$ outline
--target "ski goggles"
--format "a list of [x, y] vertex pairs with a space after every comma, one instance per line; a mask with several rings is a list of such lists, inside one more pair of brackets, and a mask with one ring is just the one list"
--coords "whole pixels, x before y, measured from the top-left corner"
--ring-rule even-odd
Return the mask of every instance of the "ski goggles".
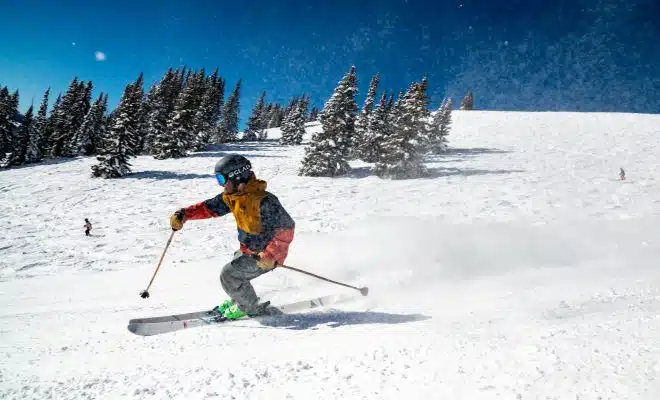
[[220, 174], [215, 174], [216, 178], [219, 184], [219, 185], [224, 186], [226, 182], [224, 175]]

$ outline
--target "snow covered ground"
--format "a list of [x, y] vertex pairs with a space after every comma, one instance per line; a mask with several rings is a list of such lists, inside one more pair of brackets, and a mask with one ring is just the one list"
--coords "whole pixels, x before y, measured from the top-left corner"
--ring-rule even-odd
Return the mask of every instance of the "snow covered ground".
[[[351, 176], [331, 179], [296, 176], [304, 147], [280, 147], [274, 142], [230, 145], [177, 160], [134, 159], [132, 175], [120, 180], [91, 180], [89, 157], [0, 171], [0, 399], [226, 398], [249, 399], [657, 399], [660, 392], [660, 241], [657, 234], [660, 223], [660, 115], [482, 112], [455, 112], [449, 153], [429, 159], [430, 178], [390, 182], [371, 175], [366, 165], [355, 163]], [[211, 174], [215, 161], [228, 152], [239, 152], [251, 158], [255, 169], [298, 222], [288, 264], [371, 289], [370, 297], [333, 311], [191, 329], [155, 337], [137, 337], [126, 330], [128, 319], [210, 308], [226, 298], [217, 277], [236, 246], [233, 217], [190, 222], [176, 235], [146, 301], [137, 294], [147, 286], [169, 234], [168, 217], [175, 209], [213, 196], [220, 190]], [[324, 294], [351, 292], [291, 271], [277, 270], [253, 281], [262, 297], [280, 304]], [[91, 219], [93, 237], [83, 236], [83, 218]], [[627, 170], [627, 181], [618, 180], [619, 166]]]

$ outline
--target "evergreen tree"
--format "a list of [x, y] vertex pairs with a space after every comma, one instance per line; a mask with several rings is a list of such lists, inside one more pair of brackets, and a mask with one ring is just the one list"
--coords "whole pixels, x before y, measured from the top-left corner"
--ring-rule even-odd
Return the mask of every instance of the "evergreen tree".
[[[256, 132], [256, 140], [264, 140], [267, 135], [265, 131], [268, 127], [269, 122], [270, 118], [272, 112], [273, 104], [269, 104], [265, 102], [265, 90], [261, 93], [264, 97], [264, 102], [259, 113], [259, 120], [254, 122], [259, 129]], [[248, 120], [248, 128], [249, 130], [251, 120], [256, 110], [259, 100], [258, 100], [257, 104], [253, 110], [253, 114]]]
[[392, 132], [382, 143], [382, 152], [374, 169], [379, 176], [393, 178], [411, 178], [423, 176], [426, 171], [422, 161], [426, 146], [424, 135], [426, 131], [425, 108], [422, 85], [414, 82], [403, 97], [398, 99], [393, 108], [391, 118]]
[[220, 78], [218, 80], [217, 104], [217, 108], [218, 112], [214, 122], [214, 131], [212, 141], [216, 144], [222, 143], [222, 139], [221, 131], [220, 127], [224, 119], [225, 99], [225, 91], [226, 83], [224, 79]]
[[178, 68], [175, 72], [175, 76], [173, 88], [173, 96], [175, 102], [180, 93], [183, 89], [190, 73], [190, 71], [185, 67], [180, 70], [179, 72]]
[[314, 106], [315, 107], [312, 107], [308, 120], [308, 122], [318, 121], [319, 110], [318, 107]]
[[148, 101], [148, 95], [144, 93], [140, 103], [140, 108], [138, 112], [138, 139], [137, 154], [143, 154], [145, 151], [147, 139], [147, 125], [148, 117], [150, 113], [152, 103]]
[[305, 113], [307, 106], [307, 101], [304, 96], [300, 101], [297, 102], [296, 107], [289, 112], [282, 122], [281, 129], [282, 135], [280, 141], [281, 144], [286, 145], [298, 145], [302, 143], [305, 130]]
[[99, 111], [100, 119], [98, 128], [98, 132], [96, 136], [97, 145], [96, 143], [97, 154], [99, 148], [102, 143], [103, 139], [107, 135], [108, 129], [113, 119], [115, 109], [108, 115], [106, 113], [108, 109], [108, 94], [106, 93], [104, 97]]
[[429, 139], [429, 150], [433, 153], [439, 153], [447, 150], [447, 137], [450, 130], [452, 105], [451, 98], [446, 98], [433, 116], [431, 133]]
[[11, 129], [10, 121], [8, 117], [9, 113], [9, 92], [7, 87], [0, 87], [0, 166], [9, 151], [9, 141]]
[[43, 136], [47, 127], [47, 115], [48, 103], [50, 92], [50, 88], [48, 88], [44, 94], [43, 99], [36, 117], [33, 122], [30, 130], [25, 163], [32, 163], [41, 161], [43, 154]]
[[279, 113], [279, 109], [280, 105], [275, 103], [270, 104], [266, 105], [262, 113], [262, 119], [261, 124], [263, 129], [259, 131], [257, 136], [257, 140], [262, 141], [266, 140], [268, 136], [268, 130], [277, 126]]
[[417, 94], [419, 96], [419, 100], [425, 111], [430, 115], [429, 109], [430, 105], [430, 99], [427, 93], [428, 91], [428, 81], [426, 77], [424, 77], [421, 82], [419, 86], [419, 90]]
[[168, 132], [167, 127], [168, 118], [174, 108], [174, 103], [180, 89], [179, 72], [173, 71], [170, 67], [159, 83], [151, 89], [147, 100], [150, 104], [146, 124], [143, 148], [143, 152], [150, 154], [158, 153], [162, 144], [167, 143]]
[[236, 141], [237, 139], [239, 120], [240, 96], [240, 91], [242, 80], [239, 80], [234, 90], [228, 99], [224, 107], [221, 121], [218, 127], [218, 138], [220, 143]]
[[[364, 160], [363, 156], [360, 152], [361, 145], [367, 140], [368, 130], [374, 106], [376, 94], [380, 77], [377, 73], [371, 80], [367, 95], [361, 111], [356, 120], [355, 125], [356, 149], [354, 156], [358, 158], [362, 158]], [[361, 146], [368, 148], [371, 146]]]
[[298, 103], [300, 110], [298, 111], [302, 113], [302, 117], [304, 120], [304, 122], [307, 122], [309, 111], [309, 105], [311, 100], [309, 94], [305, 94], [301, 97], [299, 105]]
[[100, 162], [92, 167], [92, 177], [114, 178], [121, 177], [131, 172], [129, 159], [137, 155], [139, 120], [139, 111], [143, 96], [143, 78], [141, 74], [137, 81], [126, 86], [119, 104], [115, 110], [111, 125], [108, 132], [102, 139], [97, 160]]
[[448, 136], [451, 128], [452, 98], [446, 98], [441, 107], [442, 113], [439, 123], [440, 129], [440, 137], [443, 144], [442, 151], [447, 151]]
[[275, 105], [271, 103], [264, 106], [261, 115], [261, 119], [260, 124], [262, 128], [257, 134], [257, 140], [262, 141], [266, 140], [268, 135], [268, 129], [271, 128], [270, 124], [273, 113], [273, 109]]
[[75, 90], [74, 98], [72, 102], [68, 117], [70, 118], [70, 124], [69, 128], [71, 132], [64, 144], [65, 147], [62, 151], [61, 156], [70, 157], [74, 156], [78, 154], [77, 147], [78, 139], [77, 134], [89, 108], [89, 103], [91, 95], [91, 91], [87, 94], [87, 87], [84, 81], [80, 81]]
[[217, 127], [221, 120], [224, 111], [225, 99], [225, 91], [226, 83], [224, 79], [218, 76], [216, 91], [214, 100], [216, 106], [215, 113], [213, 117], [212, 122], [215, 138], [212, 139], [217, 139]]
[[15, 144], [14, 139], [14, 124], [13, 119], [16, 114], [19, 101], [19, 94], [17, 90], [12, 94], [10, 94], [6, 86], [0, 90], [0, 163], [3, 163], [9, 155], [8, 153], [13, 153]]
[[191, 129], [191, 144], [194, 144], [195, 137], [199, 127], [196, 125], [202, 121], [196, 119], [197, 114], [200, 109], [209, 85], [207, 79], [204, 67], [199, 71], [193, 72], [186, 82], [186, 87], [191, 94], [191, 107], [194, 111], [193, 119]]
[[474, 101], [473, 94], [471, 90], [469, 90], [465, 96], [461, 101], [460, 110], [473, 110], [474, 106]]
[[104, 146], [105, 141], [109, 134], [109, 130], [114, 122], [117, 109], [117, 107], [108, 114], [106, 114], [107, 110], [108, 100], [108, 94], [105, 94], [101, 106], [103, 113], [99, 112], [100, 118], [98, 129], [95, 140], [96, 140], [95, 148], [96, 150], [95, 154], [97, 155], [100, 154], [101, 150]]
[[[142, 122], [141, 154], [151, 154], [151, 150], [153, 142], [153, 138], [151, 134], [151, 119], [155, 108], [158, 107], [160, 99], [159, 94], [160, 82], [153, 83], [149, 90], [146, 92], [145, 99], [143, 103], [142, 111], [143, 123]], [[164, 76], [172, 72], [170, 67]]]
[[424, 153], [429, 150], [430, 138], [432, 130], [433, 130], [431, 113], [429, 109], [430, 99], [427, 93], [428, 83], [426, 78], [423, 78], [422, 82], [417, 87], [417, 89], [414, 94], [416, 114], [415, 115], [414, 129], [418, 130], [421, 142], [420, 146], [424, 147], [419, 149]]
[[269, 113], [267, 126], [270, 130], [270, 128], [276, 128], [280, 127], [283, 120], [283, 112], [282, 108], [280, 104], [273, 104]]
[[196, 140], [195, 123], [195, 117], [201, 100], [198, 99], [199, 93], [203, 90], [205, 77], [204, 79], [203, 71], [199, 73], [189, 73], [186, 85], [179, 95], [175, 103], [173, 112], [169, 118], [165, 135], [158, 137], [153, 154], [154, 158], [158, 159], [162, 159], [183, 157], [187, 155], [187, 151], [193, 149]]
[[282, 115], [282, 119], [282, 123], [286, 117], [294, 110], [295, 110], [301, 98], [297, 96], [295, 96], [290, 100], [288, 104], [284, 109]]
[[53, 146], [51, 151], [52, 157], [71, 156], [69, 145], [73, 138], [75, 133], [73, 128], [77, 116], [74, 110], [80, 108], [75, 104], [80, 97], [80, 83], [75, 76], [63, 97], [61, 98], [61, 102], [54, 107], [51, 117], [52, 123], [52, 134]]
[[205, 89], [200, 106], [195, 116], [195, 128], [197, 135], [195, 146], [195, 150], [203, 150], [211, 143], [212, 137], [215, 132], [220, 113], [220, 108], [223, 94], [221, 92], [224, 86], [222, 79], [218, 77], [218, 69], [216, 68], [212, 75], [207, 80]]
[[14, 139], [13, 151], [11, 156], [5, 166], [18, 166], [26, 163], [26, 156], [30, 137], [30, 132], [33, 121], [33, 106], [31, 105], [24, 116], [23, 121]]
[[266, 129], [270, 127], [268, 126], [273, 110], [273, 108], [275, 105], [274, 103], [269, 103], [264, 105], [264, 108], [261, 114], [262, 122], [261, 120], [262, 127], [263, 125]]
[[353, 65], [341, 81], [319, 115], [322, 127], [322, 131], [313, 136], [311, 144], [306, 148], [299, 174], [307, 176], [335, 176], [347, 173], [350, 169], [348, 160], [354, 141], [355, 120], [357, 112], [357, 105], [355, 99], [357, 91], [357, 80], [355, 68]]
[[17, 132], [20, 125], [18, 118], [20, 114], [18, 110], [20, 96], [19, 95], [19, 91], [18, 89], [10, 96], [9, 105], [9, 116], [10, 126], [9, 143], [9, 147], [11, 151], [15, 151], [15, 141]]
[[277, 127], [280, 127], [284, 118], [286, 115], [286, 110], [285, 108], [280, 106], [277, 111]]
[[394, 110], [395, 108], [400, 106], [404, 99], [406, 94], [407, 93], [402, 90], [397, 94], [397, 96], [393, 98], [393, 102], [391, 106], [390, 105], [390, 110]]
[[[395, 103], [394, 95], [392, 92], [389, 97], [386, 106], [386, 110], [388, 113], [392, 111]], [[399, 98], [403, 96], [403, 93], [399, 93]]]
[[79, 155], [89, 155], [96, 154], [99, 143], [99, 135], [103, 121], [107, 99], [105, 95], [101, 93], [88, 112], [78, 132], [77, 136], [78, 142], [76, 147]]
[[41, 145], [42, 153], [42, 157], [46, 158], [52, 156], [52, 152], [54, 145], [54, 140], [53, 135], [57, 113], [56, 112], [61, 106], [62, 94], [58, 92], [58, 95], [54, 103], [53, 107], [47, 120], [45, 128], [42, 134], [42, 141]]
[[255, 141], [261, 136], [261, 132], [266, 129], [264, 114], [266, 112], [265, 101], [265, 96], [266, 94], [264, 90], [260, 96], [256, 104], [253, 109], [252, 114], [249, 118], [246, 131], [243, 138], [244, 141]]
[[362, 140], [358, 145], [357, 151], [363, 161], [373, 163], [377, 162], [382, 153], [382, 145], [385, 140], [391, 133], [391, 128], [388, 107], [388, 99], [385, 92], [381, 97], [377, 108], [371, 113], [367, 122], [367, 128]]
[[182, 147], [180, 148], [181, 154], [178, 156], [185, 156], [188, 150], [192, 150], [195, 145], [198, 129], [196, 116], [201, 104], [206, 87], [206, 79], [204, 75], [204, 69], [198, 72], [188, 71], [185, 86], [179, 95], [174, 105], [174, 110], [167, 125], [169, 134], [175, 138], [179, 138]]
[[87, 82], [80, 81], [77, 85], [71, 105], [69, 113], [66, 117], [69, 119], [69, 124], [68, 128], [71, 132], [67, 134], [67, 138], [64, 142], [64, 147], [60, 155], [67, 157], [75, 156], [79, 153], [78, 144], [79, 140], [77, 136], [81, 126], [90, 108], [91, 94], [93, 89], [93, 85], [91, 81]]

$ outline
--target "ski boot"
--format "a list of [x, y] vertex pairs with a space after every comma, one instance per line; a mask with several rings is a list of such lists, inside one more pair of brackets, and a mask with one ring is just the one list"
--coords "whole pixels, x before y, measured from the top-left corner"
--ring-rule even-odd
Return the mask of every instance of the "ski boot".
[[251, 317], [280, 315], [283, 314], [280, 310], [270, 305], [270, 301], [259, 304], [253, 312], [247, 313], [243, 312], [239, 307], [230, 300], [226, 300], [220, 305], [215, 307], [212, 311], [216, 315], [216, 321], [231, 320], [235, 320], [240, 319], [246, 316]]
[[256, 309], [254, 313], [248, 314], [249, 317], [264, 316], [274, 316], [284, 314], [278, 309], [270, 305], [270, 301], [266, 301], [266, 302], [259, 304]]
[[236, 320], [241, 318], [247, 315], [247, 314], [240, 310], [240, 308], [230, 300], [226, 300], [220, 305], [215, 307], [212, 311], [218, 314], [217, 319], [222, 320]]

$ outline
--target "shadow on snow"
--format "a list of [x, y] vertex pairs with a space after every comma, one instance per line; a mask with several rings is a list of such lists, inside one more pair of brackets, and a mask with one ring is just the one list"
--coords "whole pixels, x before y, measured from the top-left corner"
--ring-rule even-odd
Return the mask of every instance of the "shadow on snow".
[[507, 154], [513, 152], [509, 150], [503, 150], [495, 148], [450, 148], [446, 151], [441, 153], [427, 155], [425, 158], [426, 161], [435, 162], [460, 162], [468, 160], [473, 157], [484, 154]]
[[[452, 168], [432, 167], [427, 169], [427, 173], [423, 176], [415, 178], [394, 178], [390, 180], [429, 179], [450, 176], [468, 176], [483, 175], [521, 173], [526, 171], [522, 170], [488, 170], [464, 168]], [[349, 178], [360, 179], [372, 176], [378, 176], [372, 172], [370, 166], [365, 166], [363, 167], [352, 168], [344, 177]], [[382, 178], [388, 180], [388, 178]]]
[[507, 150], [503, 150], [495, 148], [450, 148], [444, 152], [436, 155], [440, 157], [448, 155], [468, 155], [491, 154], [501, 154], [512, 153], [512, 151]]
[[455, 168], [429, 168], [426, 178], [432, 178], [450, 176], [468, 176], [483, 175], [521, 173], [526, 171], [523, 170], [491, 170], [473, 169], [467, 168], [463, 169]]
[[196, 153], [192, 153], [186, 157], [191, 158], [201, 158], [205, 157], [212, 158], [218, 158], [218, 159], [230, 154], [239, 154], [243, 155], [249, 159], [258, 158], [285, 158], [285, 156], [260, 154], [246, 153], [244, 149], [231, 148], [223, 151], [208, 151]]
[[[284, 146], [280, 145], [276, 140], [267, 140], [263, 141], [253, 142], [243, 142], [239, 141], [227, 144], [213, 145], [210, 146], [204, 151], [189, 154], [188, 157], [208, 157], [219, 158], [232, 153], [253, 152], [265, 152], [280, 151]], [[277, 155], [255, 154], [245, 154], [249, 158], [267, 157], [274, 158], [283, 158], [286, 156]]]
[[67, 157], [49, 158], [38, 161], [38, 162], [22, 164], [17, 166], [4, 166], [0, 167], [0, 171], [14, 169], [21, 169], [35, 167], [46, 166], [51, 165], [62, 164], [82, 160], [83, 158], [89, 156], [76, 156], [74, 157]]
[[[451, 148], [442, 153], [424, 156], [425, 163], [452, 162], [458, 162], [465, 161], [470, 156], [474, 156], [482, 154], [501, 154], [512, 153], [512, 151], [493, 148]], [[523, 170], [490, 170], [463, 168], [455, 168], [427, 167], [427, 173], [417, 178], [391, 178], [393, 180], [425, 179], [449, 176], [467, 176], [497, 174], [504, 174], [526, 172]], [[344, 177], [359, 179], [377, 175], [372, 171], [370, 166], [353, 167]], [[452, 157], [449, 161], [446, 157]]]
[[399, 324], [427, 320], [431, 317], [418, 314], [395, 314], [379, 312], [327, 312], [325, 313], [316, 313], [290, 314], [269, 318], [264, 318], [258, 319], [261, 325], [269, 327], [282, 328], [295, 330], [317, 329], [316, 326], [326, 326], [334, 328], [342, 326], [373, 324]]
[[209, 179], [215, 177], [211, 174], [182, 173], [178, 173], [170, 171], [141, 171], [126, 175], [123, 179], [144, 179], [167, 180], [178, 180], [201, 179]]

